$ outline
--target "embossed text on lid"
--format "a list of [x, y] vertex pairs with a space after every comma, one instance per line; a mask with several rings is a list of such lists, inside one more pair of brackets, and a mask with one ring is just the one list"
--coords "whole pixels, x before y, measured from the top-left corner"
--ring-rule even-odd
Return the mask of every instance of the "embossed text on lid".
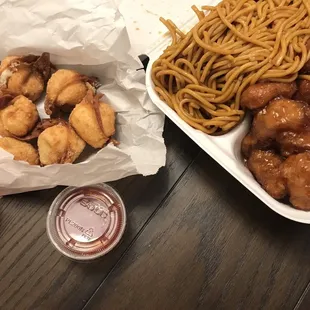
[[110, 251], [119, 241], [124, 231], [126, 219], [124, 204], [118, 194], [109, 186], [105, 184], [90, 186], [79, 188], [68, 188], [61, 193], [54, 201], [49, 212], [47, 222], [47, 229], [49, 237], [56, 248], [62, 252], [66, 256], [76, 259], [86, 260], [95, 258], [103, 255]]

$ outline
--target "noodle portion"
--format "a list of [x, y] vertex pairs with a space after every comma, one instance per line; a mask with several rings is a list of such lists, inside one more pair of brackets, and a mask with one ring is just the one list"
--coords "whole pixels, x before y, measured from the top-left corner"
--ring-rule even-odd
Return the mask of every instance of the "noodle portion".
[[193, 127], [209, 134], [217, 134], [226, 133], [242, 121], [244, 112], [240, 105], [241, 94], [249, 86], [259, 82], [291, 82], [297, 79], [310, 79], [307, 75], [299, 75], [299, 72], [310, 58], [310, 53], [305, 45], [310, 38], [310, 4], [305, 0], [224, 0], [216, 6], [203, 6], [202, 9], [208, 11], [208, 15], [194, 6], [192, 7], [197, 16], [199, 21], [188, 33], [184, 33], [170, 20], [161, 19], [168, 29], [172, 38], [172, 43], [153, 64], [152, 71], [152, 77], [154, 88], [161, 100], [165, 101], [183, 120]]

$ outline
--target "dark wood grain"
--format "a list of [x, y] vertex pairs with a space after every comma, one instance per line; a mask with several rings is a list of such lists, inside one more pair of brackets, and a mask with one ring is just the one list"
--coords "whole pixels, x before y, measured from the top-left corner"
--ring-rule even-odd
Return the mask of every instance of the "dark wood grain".
[[161, 310], [224, 309], [230, 310], [241, 309], [247, 310], [266, 309], [270, 310], [285, 309], [293, 309], [307, 285], [310, 277], [310, 268], [309, 264], [310, 250], [309, 244], [310, 226], [295, 223], [281, 217], [264, 205], [205, 154], [201, 153], [195, 162], [187, 171], [181, 180], [123, 258], [109, 275], [84, 310], [101, 309], [135, 309]]
[[0, 200], [0, 310], [16, 309], [20, 310], [27, 309], [67, 309], [81, 309], [112, 268], [122, 256], [152, 215], [199, 152], [199, 148], [172, 124], [168, 121], [165, 132], [166, 143], [168, 147], [167, 164], [157, 175], [145, 178], [141, 176], [131, 177], [113, 184], [119, 191], [125, 202], [128, 214], [128, 226], [122, 242], [117, 248], [104, 258], [92, 263], [77, 263], [69, 260], [58, 253], [49, 242], [45, 230], [46, 214], [51, 203], [60, 189], [18, 195], [11, 197], [5, 197]]

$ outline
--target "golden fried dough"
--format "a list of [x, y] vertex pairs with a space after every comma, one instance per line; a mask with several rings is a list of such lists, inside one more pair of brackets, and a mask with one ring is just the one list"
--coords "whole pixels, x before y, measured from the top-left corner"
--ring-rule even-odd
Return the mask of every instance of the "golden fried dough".
[[273, 99], [277, 97], [283, 97], [289, 99], [291, 99], [297, 90], [296, 81], [291, 83], [260, 83], [249, 86], [242, 94], [241, 99], [241, 105], [251, 110], [254, 110], [263, 108]]
[[43, 53], [40, 57], [32, 55], [22, 56], [9, 56], [2, 60], [0, 68], [0, 81], [1, 87], [6, 89], [14, 93], [23, 95], [33, 101], [37, 100], [41, 95], [45, 87], [45, 83], [50, 76], [51, 70], [50, 55], [47, 53]]
[[13, 74], [13, 70], [14, 62], [18, 63], [19, 56], [7, 56], [1, 61], [0, 70], [0, 87], [2, 88], [6, 88], [8, 80], [12, 75]]
[[38, 121], [39, 117], [36, 107], [32, 102], [24, 96], [22, 95], [16, 97], [16, 98], [12, 100], [10, 105], [1, 111], [1, 122], [5, 130], [11, 134], [20, 137], [24, 136], [30, 132]]
[[310, 211], [310, 152], [306, 152], [297, 155], [293, 155], [288, 158], [284, 163], [282, 167], [282, 173], [287, 183], [287, 186], [290, 197], [290, 201], [295, 208], [307, 211]]
[[6, 69], [11, 66], [12, 61], [19, 59], [20, 59], [20, 56], [8, 56], [1, 60], [0, 69], [1, 73], [2, 72]]
[[88, 82], [88, 77], [82, 75], [75, 71], [71, 70], [64, 69], [60, 69], [53, 74], [48, 82], [47, 87], [47, 91], [45, 103], [45, 110], [48, 115], [52, 115], [58, 109], [66, 111], [70, 111], [76, 104], [80, 103], [87, 93], [88, 89], [94, 90]]
[[105, 144], [115, 132], [115, 113], [112, 107], [104, 102], [100, 102], [100, 95], [94, 96], [93, 92], [89, 91], [84, 99], [73, 110], [70, 115], [69, 121], [71, 125], [82, 139], [90, 145], [95, 148], [102, 148]]
[[0, 110], [1, 110], [7, 107], [14, 98], [18, 96], [19, 95], [10, 92], [6, 89], [1, 89], [0, 87]]
[[23, 66], [21, 65], [18, 71], [12, 75], [9, 79], [7, 84], [7, 88], [11, 91], [19, 94], [23, 94], [25, 96], [34, 101], [38, 99], [42, 93], [44, 89], [44, 83], [43, 79], [39, 73], [35, 71], [30, 74], [29, 72], [30, 68], [27, 66]]
[[31, 141], [37, 139], [42, 132], [46, 129], [55, 125], [59, 124], [60, 122], [64, 122], [63, 120], [54, 118], [52, 119], [43, 119], [37, 123], [35, 127], [33, 128], [31, 132], [30, 132], [26, 135], [22, 137], [18, 137], [18, 140], [23, 141]]
[[39, 163], [39, 158], [37, 150], [31, 145], [25, 142], [22, 142], [16, 139], [8, 137], [3, 137], [5, 138], [0, 138], [0, 148], [1, 148], [15, 156], [14, 157], [14, 160], [22, 161], [26, 161], [27, 162], [31, 165], [38, 165]]
[[3, 110], [0, 110], [0, 137], [6, 137], [10, 136], [10, 133], [6, 130], [2, 121], [2, 116]]
[[281, 173], [281, 169], [282, 159], [272, 151], [268, 151], [254, 150], [251, 154], [247, 162], [249, 170], [251, 171], [257, 180], [266, 191], [270, 195], [276, 199], [280, 199], [286, 197], [286, 188], [285, 181]]
[[85, 143], [66, 122], [62, 122], [57, 125], [55, 125], [44, 130], [39, 136], [38, 141], [38, 145], [40, 160], [41, 164], [46, 165], [56, 164], [73, 163], [79, 156], [82, 152], [85, 146]]

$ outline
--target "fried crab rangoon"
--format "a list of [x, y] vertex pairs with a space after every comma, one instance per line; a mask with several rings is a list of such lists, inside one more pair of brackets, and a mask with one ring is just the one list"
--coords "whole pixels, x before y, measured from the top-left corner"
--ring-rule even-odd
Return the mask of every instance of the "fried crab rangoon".
[[23, 141], [32, 141], [38, 138], [41, 133], [46, 129], [53, 126], [57, 125], [62, 120], [58, 119], [43, 119], [39, 121], [33, 129], [33, 130], [26, 135], [22, 137], [18, 137], [18, 140]]
[[52, 115], [57, 114], [58, 110], [67, 111], [71, 111], [75, 105], [81, 102], [86, 95], [88, 90], [95, 91], [94, 87], [92, 85], [95, 81], [94, 79], [84, 75], [80, 74], [76, 71], [64, 69], [60, 69], [53, 74], [48, 82], [47, 87], [47, 93], [45, 103], [45, 110], [48, 115]]
[[0, 138], [0, 148], [1, 148], [15, 156], [14, 157], [14, 160], [27, 162], [31, 165], [38, 165], [39, 163], [39, 158], [37, 150], [31, 145], [25, 142], [20, 141], [16, 139], [9, 137], [3, 137], [5, 138]]
[[1, 61], [0, 70], [0, 88], [13, 92], [13, 93], [23, 95], [33, 101], [36, 101], [41, 95], [44, 89], [45, 85], [51, 74], [51, 66], [49, 53], [44, 53], [40, 56], [31, 55], [21, 56], [8, 56]]
[[15, 98], [11, 101], [7, 107], [0, 111], [0, 134], [3, 136], [7, 136], [11, 135], [13, 136], [20, 137], [24, 136], [30, 132], [34, 127], [39, 120], [39, 116], [35, 105], [27, 98], [22, 95]]
[[75, 132], [70, 126], [69, 124], [63, 121], [60, 121], [59, 124], [53, 126], [46, 129], [39, 135], [38, 140], [38, 146], [41, 165], [45, 165], [58, 164], [73, 163], [79, 156], [85, 148], [85, 143]]
[[10, 135], [10, 133], [6, 130], [2, 121], [2, 116], [3, 110], [0, 110], [0, 137], [9, 137]]
[[95, 148], [101, 148], [109, 141], [111, 137], [115, 132], [115, 113], [112, 107], [105, 103], [100, 101], [101, 95], [100, 94], [94, 95], [92, 91], [89, 91], [84, 99], [75, 107], [71, 113], [69, 120], [71, 125], [82, 139], [90, 145]]

